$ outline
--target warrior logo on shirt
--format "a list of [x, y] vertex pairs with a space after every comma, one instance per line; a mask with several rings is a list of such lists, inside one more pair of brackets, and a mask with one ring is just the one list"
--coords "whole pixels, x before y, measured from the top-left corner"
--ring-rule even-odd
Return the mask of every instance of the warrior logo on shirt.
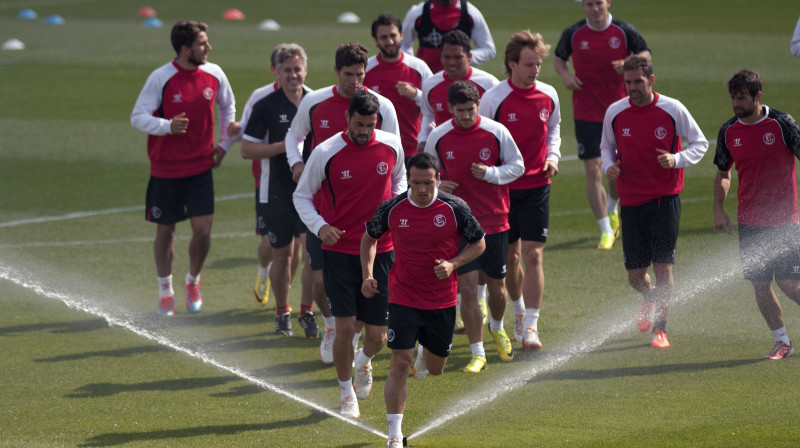
[[179, 94], [173, 94], [173, 103], [181, 103], [183, 102], [181, 96], [180, 92]]
[[662, 140], [667, 137], [667, 132], [665, 128], [663, 127], [657, 127], [654, 134], [656, 138]]
[[488, 161], [491, 156], [491, 150], [487, 148], [482, 148], [479, 154], [480, 159], [484, 161]]
[[587, 41], [581, 41], [580, 44], [580, 49], [587, 50], [589, 49], [589, 42]]
[[543, 122], [545, 122], [549, 119], [550, 115], [550, 112], [546, 109], [542, 109], [539, 114], [540, 118]]
[[734, 141], [734, 145], [732, 146], [738, 147], [742, 146], [740, 138], [735, 138]]
[[289, 122], [287, 114], [281, 114], [279, 115], [280, 119], [280, 123], [285, 123]]
[[389, 169], [388, 164], [385, 162], [380, 162], [377, 166], [377, 173], [380, 175], [385, 175], [388, 173]]
[[508, 116], [508, 122], [516, 122], [517, 120], [516, 113], [509, 113]]
[[443, 214], [438, 214], [433, 218], [433, 222], [435, 226], [440, 228], [446, 225], [446, 218]]
[[203, 95], [206, 100], [212, 100], [214, 96], [214, 92], [212, 88], [210, 87], [206, 87], [203, 92]]
[[342, 176], [341, 179], [351, 179], [352, 177], [350, 173], [350, 170], [342, 170], [341, 173]]
[[321, 120], [320, 128], [325, 128], [325, 129], [329, 128], [329, 120]]
[[435, 110], [438, 111], [444, 111], [442, 103], [435, 103]]
[[763, 137], [763, 142], [768, 145], [771, 145], [775, 143], [775, 136], [771, 132], [767, 132]]
[[446, 159], [451, 160], [455, 159], [454, 155], [454, 151], [446, 151]]
[[402, 218], [401, 217], [399, 227], [403, 228], [407, 228], [409, 227], [408, 223], [408, 219]]
[[609, 39], [609, 45], [612, 49], [616, 49], [619, 48], [621, 43], [618, 37], [614, 36]]
[[625, 137], [630, 137], [631, 135], [630, 128], [623, 128], [622, 131], [622, 136]]

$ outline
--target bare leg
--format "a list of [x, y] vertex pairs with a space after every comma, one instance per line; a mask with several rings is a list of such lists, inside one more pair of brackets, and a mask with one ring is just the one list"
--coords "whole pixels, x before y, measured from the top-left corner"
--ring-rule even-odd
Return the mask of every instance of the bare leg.
[[584, 164], [586, 181], [586, 193], [589, 204], [597, 220], [599, 220], [608, 216], [607, 209], [607, 197], [606, 192], [603, 186], [603, 178], [601, 168], [601, 158], [593, 158], [595, 159], [584, 160]]
[[465, 330], [470, 344], [482, 342], [483, 330], [483, 318], [477, 302], [478, 270], [459, 276], [459, 288], [462, 298], [461, 313], [465, 326]]
[[211, 239], [210, 235], [213, 222], [213, 215], [205, 215], [190, 218], [192, 230], [192, 237], [189, 247], [189, 258], [190, 260], [189, 273], [194, 276], [199, 275], [201, 271], [207, 256], [210, 250], [211, 243]]
[[156, 268], [158, 277], [166, 277], [172, 274], [172, 269], [174, 258], [174, 239], [176, 227], [175, 224], [167, 225], [161, 224], [157, 224], [157, 230], [154, 245], [154, 252]]

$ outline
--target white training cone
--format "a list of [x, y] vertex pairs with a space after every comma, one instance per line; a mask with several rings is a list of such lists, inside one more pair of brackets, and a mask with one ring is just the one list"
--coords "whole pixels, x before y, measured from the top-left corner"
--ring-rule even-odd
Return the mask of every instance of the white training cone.
[[360, 19], [355, 13], [351, 12], [348, 11], [343, 13], [338, 16], [337, 21], [340, 23], [345, 23], [350, 24], [359, 23]]
[[272, 19], [268, 19], [261, 22], [258, 27], [260, 30], [264, 30], [275, 31], [280, 29], [280, 25], [274, 20]]
[[5, 50], [24, 50], [25, 48], [25, 44], [21, 41], [17, 39], [10, 39], [8, 40], [2, 44], [2, 49]]

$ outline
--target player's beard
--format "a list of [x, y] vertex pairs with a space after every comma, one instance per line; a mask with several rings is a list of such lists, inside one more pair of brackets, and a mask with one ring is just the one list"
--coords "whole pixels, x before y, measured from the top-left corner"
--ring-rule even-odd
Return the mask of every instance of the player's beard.
[[396, 46], [389, 50], [393, 50], [391, 52], [386, 49], [382, 47], [379, 47], [380, 52], [384, 59], [392, 59], [396, 58], [399, 54], [400, 51], [399, 46]]
[[734, 108], [734, 112], [737, 118], [741, 119], [745, 119], [752, 116], [756, 111], [756, 107], [753, 103], [750, 108], [746, 108], [742, 107]]

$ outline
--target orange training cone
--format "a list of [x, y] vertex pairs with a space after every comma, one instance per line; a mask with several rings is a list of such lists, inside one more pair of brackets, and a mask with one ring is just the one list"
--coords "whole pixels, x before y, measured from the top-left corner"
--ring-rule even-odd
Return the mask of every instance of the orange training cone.
[[244, 13], [237, 9], [233, 8], [231, 8], [224, 12], [222, 16], [223, 20], [243, 20], [246, 18], [245, 17]]

